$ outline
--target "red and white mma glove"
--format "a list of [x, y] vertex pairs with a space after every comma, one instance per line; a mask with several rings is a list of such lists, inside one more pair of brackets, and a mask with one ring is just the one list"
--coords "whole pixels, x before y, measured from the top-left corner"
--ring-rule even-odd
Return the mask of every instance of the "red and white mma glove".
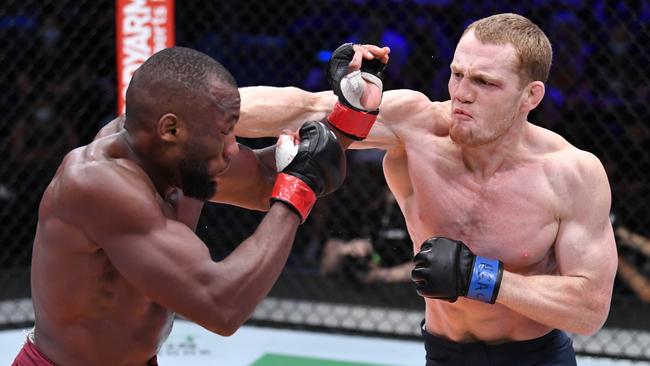
[[328, 118], [329, 123], [347, 136], [355, 140], [362, 140], [366, 138], [379, 113], [379, 109], [369, 110], [365, 109], [361, 101], [364, 96], [365, 84], [370, 83], [376, 85], [379, 90], [379, 106], [383, 89], [382, 74], [387, 65], [376, 59], [370, 60], [363, 60], [360, 70], [349, 72], [349, 64], [355, 54], [352, 43], [346, 43], [337, 48], [333, 53], [328, 64], [327, 76], [329, 84], [339, 99]]
[[345, 178], [346, 170], [346, 161], [344, 152], [336, 136], [325, 124], [315, 121], [304, 122], [299, 131], [300, 140], [297, 145], [290, 135], [280, 135], [276, 147], [276, 167], [278, 172], [271, 196], [271, 201], [281, 201], [296, 211], [304, 222], [316, 201], [317, 197], [323, 196], [332, 192], [341, 186]]

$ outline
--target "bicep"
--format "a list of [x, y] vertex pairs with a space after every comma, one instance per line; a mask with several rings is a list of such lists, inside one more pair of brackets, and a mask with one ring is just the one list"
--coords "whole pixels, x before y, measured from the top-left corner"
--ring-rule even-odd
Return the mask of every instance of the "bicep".
[[582, 179], [571, 184], [569, 191], [571, 199], [563, 200], [568, 209], [561, 219], [555, 251], [561, 275], [584, 277], [593, 288], [606, 292], [611, 291], [617, 266], [617, 256], [614, 235], [609, 216], [611, 201], [611, 195], [606, 175], [600, 162], [594, 161], [595, 157], [585, 164], [579, 164], [578, 171], [582, 171]]
[[209, 251], [202, 241], [184, 224], [167, 218], [161, 218], [158, 223], [136, 231], [114, 229], [111, 235], [107, 235], [98, 242], [120, 274], [140, 292], [149, 298], [167, 308], [190, 317], [195, 310], [204, 308], [210, 301], [208, 290], [209, 280], [214, 278], [215, 264], [211, 259]]
[[377, 148], [387, 150], [398, 148], [401, 144], [406, 144], [409, 138], [421, 138], [423, 134], [431, 132], [431, 128], [437, 124], [442, 117], [442, 108], [435, 108], [431, 101], [423, 94], [416, 91], [404, 89], [400, 90], [393, 90], [384, 92], [381, 104], [379, 108], [380, 112], [366, 140], [354, 143], [350, 146], [357, 149], [368, 148]]

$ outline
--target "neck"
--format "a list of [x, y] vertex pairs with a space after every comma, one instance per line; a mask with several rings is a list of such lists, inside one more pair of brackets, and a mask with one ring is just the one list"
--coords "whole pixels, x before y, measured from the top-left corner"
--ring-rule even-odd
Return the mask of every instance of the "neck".
[[503, 167], [515, 160], [525, 133], [526, 121], [513, 124], [506, 132], [491, 142], [477, 146], [461, 146], [462, 158], [464, 163], [468, 170], [483, 179], [491, 177]]
[[154, 157], [146, 154], [145, 151], [149, 151], [153, 150], [147, 147], [148, 141], [144, 138], [138, 138], [138, 132], [132, 133], [126, 130], [121, 133], [127, 149], [128, 158], [139, 166], [146, 174], [150, 179], [155, 188], [162, 197], [166, 197], [170, 192], [174, 190], [174, 185], [168, 174], [163, 171], [155, 161]]

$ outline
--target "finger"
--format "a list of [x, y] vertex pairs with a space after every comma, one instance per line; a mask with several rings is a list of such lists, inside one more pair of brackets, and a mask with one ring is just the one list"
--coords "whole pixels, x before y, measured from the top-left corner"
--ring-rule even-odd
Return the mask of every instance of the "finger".
[[293, 138], [290, 134], [281, 134], [278, 139], [275, 152], [276, 170], [280, 172], [289, 165], [296, 155], [298, 150], [298, 145], [295, 144], [295, 140]]
[[282, 139], [282, 141], [291, 140], [295, 144], [299, 143], [300, 139], [300, 137], [298, 131], [292, 131], [288, 129], [283, 129], [280, 134], [279, 139]]
[[388, 47], [384, 47], [388, 50], [387, 51], [383, 56], [379, 57], [379, 59], [382, 63], [387, 64], [389, 60], [389, 56], [390, 50]]
[[348, 71], [351, 72], [358, 70], [361, 68], [362, 61], [364, 57], [363, 55], [363, 51], [361, 49], [357, 49], [359, 50], [356, 50], [354, 55], [348, 67]]
[[390, 47], [380, 47], [372, 45], [363, 45], [361, 48], [364, 50], [363, 55], [365, 59], [379, 59], [382, 63], [387, 63], [390, 51]]

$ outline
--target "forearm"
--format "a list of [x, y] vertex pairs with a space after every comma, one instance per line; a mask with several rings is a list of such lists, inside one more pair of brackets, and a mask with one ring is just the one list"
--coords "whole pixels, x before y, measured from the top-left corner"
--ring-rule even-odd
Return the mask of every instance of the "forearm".
[[235, 132], [237, 136], [253, 138], [260, 137], [278, 136], [285, 129], [295, 131], [306, 121], [313, 120], [320, 121], [327, 116], [332, 109], [337, 99], [335, 95], [329, 91], [325, 92], [312, 93], [293, 87], [278, 88], [274, 87], [259, 86], [239, 88], [241, 99], [241, 109], [240, 118], [235, 128]]
[[587, 278], [579, 277], [552, 275], [525, 276], [504, 271], [501, 285], [497, 299], [497, 302], [542, 324], [574, 333], [585, 335], [593, 334], [601, 328], [608, 314], [611, 295], [611, 291], [594, 289]]
[[214, 276], [211, 294], [215, 308], [211, 311], [227, 324], [226, 330], [218, 333], [229, 335], [241, 326], [250, 316], [256, 307], [268, 293], [279, 276], [288, 258], [300, 219], [289, 207], [282, 203], [278, 202], [273, 205], [260, 224], [253, 235], [240, 244], [234, 252], [225, 259], [217, 264], [219, 271], [218, 275]]
[[216, 194], [209, 200], [213, 202], [225, 203], [249, 209], [265, 211], [269, 210], [269, 199], [276, 176], [275, 160], [274, 155], [275, 151], [275, 147], [273, 146], [257, 150], [252, 150], [245, 146], [240, 146], [240, 150], [236, 157], [233, 159], [229, 170], [217, 179], [218, 187]]

